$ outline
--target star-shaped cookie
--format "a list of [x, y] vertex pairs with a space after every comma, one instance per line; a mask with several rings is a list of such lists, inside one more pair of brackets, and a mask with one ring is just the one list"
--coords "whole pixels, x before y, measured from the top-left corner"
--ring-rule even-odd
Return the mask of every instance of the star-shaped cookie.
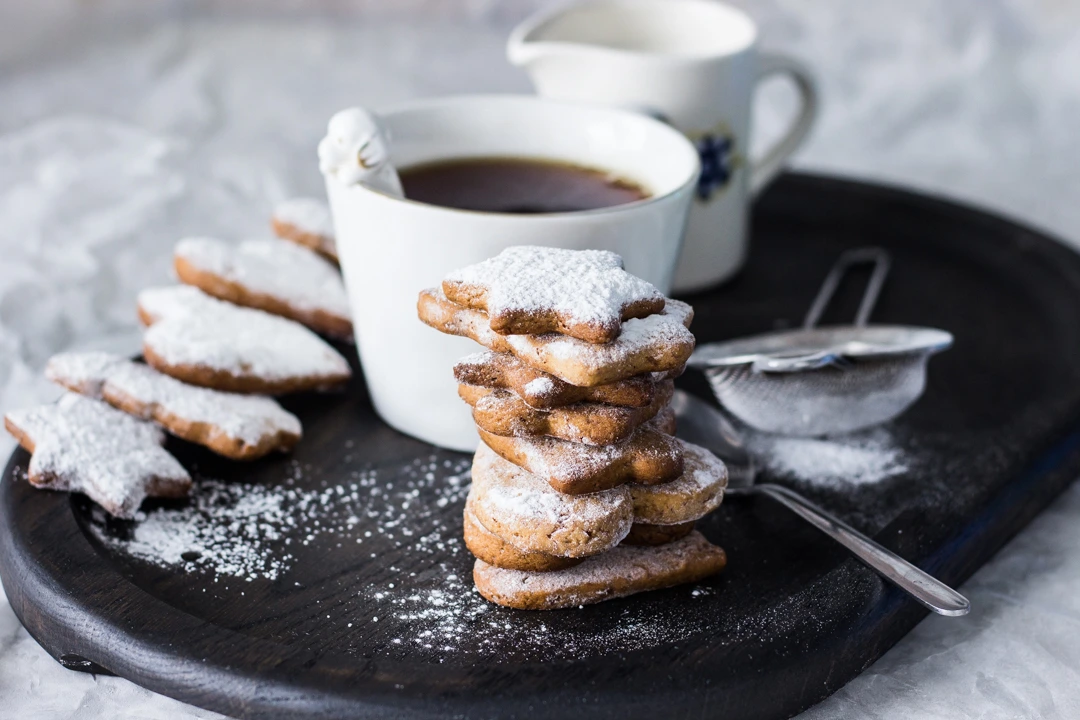
[[190, 475], [162, 446], [166, 435], [155, 425], [132, 417], [100, 401], [73, 394], [65, 394], [57, 403], [8, 413], [5, 417], [5, 427], [32, 456], [28, 470], [29, 482], [38, 487], [61, 491], [82, 492], [112, 515], [121, 518], [132, 518], [145, 497], [179, 498], [187, 496], [191, 485]]
[[664, 373], [645, 373], [607, 384], [590, 387], [576, 387], [555, 376], [533, 368], [507, 352], [499, 353], [488, 350], [461, 358], [454, 366], [454, 374], [459, 383], [512, 391], [531, 407], [539, 409], [551, 409], [581, 402], [600, 403], [616, 406], [634, 408], [646, 406], [653, 402], [658, 386], [682, 373], [682, 368]]
[[673, 381], [667, 381], [660, 386], [651, 404], [638, 408], [619, 407], [600, 403], [579, 403], [548, 410], [533, 409], [515, 393], [507, 390], [497, 390], [469, 384], [459, 384], [459, 396], [471, 406], [474, 422], [481, 428], [496, 435], [526, 437], [549, 436], [573, 442], [599, 446], [614, 444], [625, 440], [641, 425], [657, 415], [670, 401], [674, 390]]
[[508, 461], [544, 479], [559, 493], [578, 495], [598, 492], [629, 483], [636, 483], [644, 485], [665, 483], [677, 479], [684, 471], [683, 445], [671, 435], [675, 430], [675, 417], [671, 409], [666, 409], [637, 429], [627, 440], [609, 446], [595, 446], [548, 437], [516, 437], [495, 435], [478, 426], [477, 431], [484, 444]]
[[517, 359], [533, 368], [579, 387], [591, 387], [612, 383], [645, 373], [660, 372], [678, 374], [693, 351], [696, 340], [688, 328], [693, 318], [693, 309], [686, 303], [670, 299], [661, 313], [625, 322], [620, 336], [614, 342], [597, 344], [554, 333], [538, 335], [502, 335], [491, 330], [487, 313], [451, 302], [439, 289], [427, 289], [420, 292], [417, 307], [419, 320], [441, 332], [470, 338], [492, 351], [512, 353]]
[[613, 252], [598, 250], [571, 250], [530, 246], [505, 248], [498, 256], [450, 273], [441, 284], [446, 297], [459, 305], [487, 312], [491, 329], [502, 335], [559, 333], [593, 343], [608, 343], [618, 338], [623, 320], [646, 317], [664, 310], [665, 298], [655, 286], [623, 270], [623, 259]]

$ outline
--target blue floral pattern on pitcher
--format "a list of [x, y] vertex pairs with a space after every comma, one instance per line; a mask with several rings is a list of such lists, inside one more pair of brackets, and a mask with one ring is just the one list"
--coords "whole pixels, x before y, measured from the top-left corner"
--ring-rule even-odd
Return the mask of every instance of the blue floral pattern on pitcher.
[[697, 188], [697, 197], [702, 200], [708, 200], [716, 190], [720, 189], [727, 185], [733, 172], [735, 163], [734, 145], [733, 140], [730, 136], [720, 136], [708, 134], [696, 140], [696, 146], [700, 156], [701, 170]]

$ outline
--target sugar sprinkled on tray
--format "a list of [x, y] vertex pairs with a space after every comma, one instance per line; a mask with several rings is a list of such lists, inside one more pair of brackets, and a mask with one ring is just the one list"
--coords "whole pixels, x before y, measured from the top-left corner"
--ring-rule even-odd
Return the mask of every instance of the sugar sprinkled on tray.
[[237, 578], [244, 581], [277, 580], [291, 569], [297, 558], [287, 548], [308, 544], [323, 536], [356, 542], [373, 533], [385, 534], [397, 531], [403, 541], [411, 539], [412, 549], [421, 552], [445, 549], [446, 528], [436, 523], [433, 532], [420, 536], [407, 524], [419, 524], [450, 503], [463, 501], [468, 489], [467, 463], [458, 463], [439, 475], [434, 501], [424, 506], [415, 502], [421, 491], [416, 484], [434, 485], [436, 463], [415, 463], [412, 480], [393, 493], [392, 482], [385, 482], [377, 471], [358, 472], [342, 483], [314, 491], [296, 487], [305, 470], [294, 461], [289, 484], [270, 486], [202, 479], [194, 485], [189, 503], [181, 507], [160, 507], [139, 514], [133, 527], [119, 530], [104, 525], [100, 516], [92, 526], [102, 543], [149, 563]]
[[[572, 637], [564, 636], [543, 614], [514, 615], [485, 601], [471, 585], [472, 560], [461, 539], [460, 516], [470, 486], [469, 459], [435, 454], [405, 463], [345, 474], [338, 483], [320, 483], [314, 469], [293, 461], [288, 478], [275, 486], [199, 479], [187, 505], [150, 506], [135, 523], [117, 523], [91, 515], [90, 531], [113, 553], [191, 576], [183, 581], [197, 593], [201, 587], [223, 598], [252, 592], [254, 586], [272, 584], [303, 593], [301, 566], [315, 555], [332, 564], [337, 556], [353, 563], [377, 549], [353, 595], [318, 611], [318, 617], [360, 654], [402, 658], [424, 657], [439, 663], [459, 655], [488, 656], [549, 652], [556, 636], [560, 653], [577, 658], [592, 654], [640, 649], [682, 640], [694, 632], [679, 612], [668, 612], [664, 603], [644, 597], [615, 617], [603, 616], [578, 628]], [[694, 598], [708, 596], [709, 591], [693, 585], [673, 590]]]
[[897, 444], [887, 429], [880, 428], [872, 431], [833, 438], [818, 439], [774, 436], [756, 433], [748, 438], [751, 451], [772, 474], [804, 481], [810, 483], [841, 488], [872, 484], [906, 473], [909, 468], [909, 458]]

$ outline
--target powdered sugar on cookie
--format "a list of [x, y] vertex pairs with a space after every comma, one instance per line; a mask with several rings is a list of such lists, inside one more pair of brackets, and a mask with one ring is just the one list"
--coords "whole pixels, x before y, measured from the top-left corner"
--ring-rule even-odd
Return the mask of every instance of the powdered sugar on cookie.
[[585, 519], [594, 519], [609, 515], [627, 504], [627, 491], [623, 488], [576, 496], [568, 495], [553, 490], [545, 480], [506, 461], [485, 445], [481, 444], [474, 458], [473, 477], [474, 487], [483, 491], [485, 501], [505, 515], [511, 515], [526, 522], [544, 520], [556, 522], [569, 516]]
[[621, 257], [613, 252], [598, 250], [572, 250], [544, 247], [520, 246], [505, 249], [495, 257], [450, 273], [443, 281], [443, 290], [451, 301], [488, 312], [490, 328], [502, 334], [560, 332], [592, 342], [608, 342], [618, 337], [621, 321], [631, 317], [643, 317], [664, 309], [665, 298], [654, 285], [624, 271]]
[[535, 397], [543, 397], [552, 394], [555, 390], [555, 385], [551, 378], [545, 377], [539, 377], [530, 381], [524, 385], [524, 389], [528, 396]]
[[727, 468], [722, 461], [705, 448], [676, 439], [683, 451], [684, 471], [681, 476], [670, 482], [650, 485], [634, 484], [628, 485], [634, 504], [635, 521], [652, 525], [677, 525], [699, 519], [717, 509], [722, 501], [728, 478]]
[[477, 431], [486, 445], [507, 460], [545, 479], [559, 492], [574, 494], [589, 493], [631, 482], [650, 484], [667, 482], [678, 478], [684, 471], [682, 444], [668, 433], [673, 430], [673, 413], [667, 409], [640, 427], [626, 441], [606, 446], [589, 445], [548, 437], [507, 437], [495, 435], [478, 426]]
[[[693, 317], [693, 310], [687, 303], [669, 299], [663, 312], [648, 317], [631, 319], [624, 322], [618, 339], [611, 343], [600, 345], [583, 342], [575, 338], [553, 334], [537, 336], [508, 336], [507, 340], [519, 356], [532, 351], [551, 365], [563, 360], [580, 366], [582, 375], [589, 377], [605, 375], [608, 368], [619, 367], [630, 359], [668, 349], [676, 359], [649, 366], [638, 372], [672, 370], [683, 365], [695, 346], [695, 338], [688, 328]], [[577, 384], [598, 384], [594, 383], [572, 383]]]
[[337, 259], [335, 235], [330, 209], [324, 201], [313, 198], [299, 197], [283, 201], [275, 207], [272, 216], [272, 226], [276, 234], [284, 239], [301, 244], [332, 258]]
[[131, 361], [118, 355], [102, 352], [71, 352], [54, 355], [45, 366], [45, 377], [73, 392], [96, 399], [103, 399], [104, 389], [107, 380], [118, 373]]
[[142, 418], [155, 420], [173, 434], [235, 459], [255, 459], [275, 450], [288, 450], [299, 440], [302, 432], [300, 421], [271, 398], [222, 392], [186, 384], [144, 365], [106, 352], [62, 353], [49, 360], [45, 375], [51, 380], [81, 394], [105, 400], [115, 407]]
[[619, 488], [578, 496], [567, 495], [556, 491], [544, 480], [504, 460], [482, 443], [474, 458], [469, 506], [484, 527], [507, 542], [524, 551], [571, 557], [582, 557], [603, 551], [618, 544], [629, 531], [632, 524], [632, 505], [628, 489]]
[[646, 406], [653, 402], [660, 383], [667, 378], [668, 373], [646, 373], [611, 383], [590, 387], [574, 386], [554, 376], [531, 367], [508, 352], [501, 353], [486, 351], [461, 358], [455, 365], [454, 374], [460, 383], [496, 389], [512, 390], [529, 406], [539, 409], [549, 409], [584, 402], [635, 408]]
[[318, 331], [337, 336], [351, 336], [348, 300], [340, 272], [332, 263], [306, 248], [280, 240], [251, 240], [235, 245], [211, 238], [187, 238], [178, 243], [174, 252], [176, 271], [182, 282], [195, 286], [220, 299], [294, 319]]
[[597, 446], [610, 445], [627, 439], [635, 429], [658, 414], [670, 401], [674, 389], [672, 381], [667, 381], [658, 388], [651, 405], [635, 408], [621, 407], [599, 403], [578, 403], [550, 409], [536, 409], [525, 403], [519, 395], [511, 391], [464, 384], [459, 384], [459, 396], [473, 407], [473, 419], [478, 426], [496, 435], [524, 437], [549, 436], [574, 442]]
[[567, 569], [541, 573], [495, 568], [478, 559], [474, 565], [474, 579], [480, 592], [485, 598], [502, 605], [524, 609], [551, 609], [573, 607], [699, 580], [720, 571], [727, 563], [723, 550], [711, 544], [699, 532], [695, 531], [681, 539], [661, 546], [619, 546]]
[[352, 373], [345, 358], [315, 334], [298, 323], [257, 310], [239, 307], [213, 298], [193, 287], [179, 286], [144, 290], [138, 300], [140, 318], [150, 326], [144, 336], [144, 356], [155, 368], [185, 382], [232, 391], [275, 394], [337, 385], [348, 379]]
[[668, 300], [662, 313], [623, 322], [621, 335], [614, 342], [599, 344], [553, 333], [538, 335], [502, 335], [490, 330], [486, 313], [453, 303], [438, 289], [421, 291], [418, 303], [419, 317], [423, 322], [445, 333], [468, 337], [496, 352], [509, 352], [533, 368], [550, 374], [572, 385], [588, 387], [611, 383], [645, 373], [679, 371], [694, 350], [695, 338], [688, 328], [693, 318], [693, 309], [682, 301]]
[[5, 418], [6, 427], [32, 455], [28, 471], [30, 482], [36, 486], [60, 491], [83, 492], [115, 517], [132, 518], [145, 497], [185, 497], [190, 489], [191, 479], [187, 472], [162, 446], [165, 434], [154, 425], [130, 416], [102, 402], [73, 394], [65, 394], [56, 404], [9, 412]]

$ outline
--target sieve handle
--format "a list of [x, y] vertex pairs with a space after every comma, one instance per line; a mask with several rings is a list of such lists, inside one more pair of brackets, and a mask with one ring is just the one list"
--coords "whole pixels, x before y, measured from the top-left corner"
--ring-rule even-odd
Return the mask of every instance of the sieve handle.
[[833, 516], [814, 505], [797, 493], [778, 485], [768, 484], [757, 484], [754, 489], [765, 493], [791, 510], [851, 551], [859, 560], [934, 612], [946, 616], [962, 616], [970, 611], [970, 602], [961, 594]]
[[858, 327], [866, 326], [890, 269], [891, 261], [889, 253], [881, 248], [870, 247], [844, 251], [830, 270], [804, 320], [803, 329], [810, 329], [816, 326], [848, 269], [855, 265], [874, 263], [874, 269], [860, 304], [854, 325]]

